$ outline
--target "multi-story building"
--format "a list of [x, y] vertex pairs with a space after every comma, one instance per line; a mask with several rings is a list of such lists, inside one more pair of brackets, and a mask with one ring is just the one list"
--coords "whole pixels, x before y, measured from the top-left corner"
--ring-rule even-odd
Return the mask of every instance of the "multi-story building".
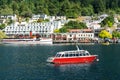
[[92, 42], [90, 41], [94, 40], [94, 31], [91, 29], [69, 29], [69, 32], [67, 33], [61, 33], [53, 34], [53, 38], [54, 40], [60, 42], [58, 41], [64, 42], [64, 41], [68, 42], [72, 42], [70, 41], [75, 42]]
[[58, 29], [62, 27], [61, 24], [61, 22], [59, 21], [53, 21], [53, 22], [39, 23], [25, 23], [27, 22], [16, 23], [6, 27], [4, 30], [6, 34], [7, 35], [11, 36], [16, 35], [28, 35], [29, 37], [31, 31], [33, 35], [38, 35], [49, 34], [53, 33], [55, 29]]
[[69, 32], [70, 34], [66, 37], [68, 37], [68, 40], [73, 40], [84, 41], [88, 41], [94, 38], [94, 33], [92, 29], [73, 29], [69, 30]]

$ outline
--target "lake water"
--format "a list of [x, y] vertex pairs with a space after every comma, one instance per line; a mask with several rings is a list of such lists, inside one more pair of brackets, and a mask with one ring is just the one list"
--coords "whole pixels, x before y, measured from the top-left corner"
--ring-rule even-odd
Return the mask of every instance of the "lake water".
[[100, 61], [91, 63], [83, 64], [66, 64], [57, 66], [55, 65], [46, 63], [46, 59], [51, 56], [53, 56], [59, 51], [70, 50], [74, 50], [76, 49], [75, 45], [9, 45], [5, 44], [7, 45], [0, 45], [0, 80], [120, 80], [120, 44], [114, 44], [107, 46], [98, 44], [92, 45], [79, 45], [79, 48], [88, 50], [91, 54], [95, 54], [99, 55], [99, 60]]

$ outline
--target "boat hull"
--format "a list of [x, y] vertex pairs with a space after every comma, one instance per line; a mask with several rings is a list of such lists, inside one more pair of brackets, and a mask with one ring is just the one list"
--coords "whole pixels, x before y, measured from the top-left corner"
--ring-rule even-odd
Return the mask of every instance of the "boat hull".
[[3, 39], [2, 43], [5, 44], [53, 44], [53, 43], [52, 39], [42, 39], [39, 41], [38, 41], [31, 39]]
[[97, 59], [97, 55], [93, 55], [91, 56], [87, 56], [81, 57], [67, 58], [54, 58], [54, 61], [53, 59], [52, 63], [59, 64], [72, 63], [90, 63], [96, 60]]

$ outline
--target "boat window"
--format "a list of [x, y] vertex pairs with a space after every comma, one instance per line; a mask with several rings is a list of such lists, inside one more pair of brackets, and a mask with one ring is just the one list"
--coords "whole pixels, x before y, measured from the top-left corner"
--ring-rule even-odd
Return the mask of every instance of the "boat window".
[[72, 54], [69, 54], [69, 57], [72, 57]]
[[79, 56], [78, 52], [77, 54], [76, 52], [76, 56]]
[[72, 56], [77, 56], [74, 54], [72, 54]]
[[66, 52], [65, 57], [68, 57], [68, 54]]
[[61, 55], [62, 54], [57, 54], [56, 57], [60, 57]]
[[86, 55], [89, 55], [89, 53], [86, 53]]
[[64, 57], [64, 55], [63, 53], [61, 57]]
[[82, 56], [82, 54], [79, 54], [79, 56]]
[[83, 56], [86, 56], [85, 52], [84, 54], [83, 52]]
[[57, 54], [54, 56], [57, 57], [59, 55]]
[[79, 52], [76, 52], [76, 56], [79, 56]]

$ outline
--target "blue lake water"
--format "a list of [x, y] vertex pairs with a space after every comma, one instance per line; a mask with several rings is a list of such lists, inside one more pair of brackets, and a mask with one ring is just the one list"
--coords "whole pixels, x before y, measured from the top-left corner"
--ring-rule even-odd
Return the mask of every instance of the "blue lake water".
[[75, 45], [9, 45], [5, 44], [7, 45], [0, 45], [0, 80], [120, 80], [120, 44], [114, 44], [107, 46], [98, 44], [92, 45], [79, 45], [79, 48], [88, 50], [91, 54], [95, 54], [99, 55], [99, 60], [100, 61], [87, 64], [68, 64], [56, 66], [56, 65], [46, 63], [46, 59], [51, 56], [53, 56], [59, 51], [70, 50], [74, 50], [76, 49]]

